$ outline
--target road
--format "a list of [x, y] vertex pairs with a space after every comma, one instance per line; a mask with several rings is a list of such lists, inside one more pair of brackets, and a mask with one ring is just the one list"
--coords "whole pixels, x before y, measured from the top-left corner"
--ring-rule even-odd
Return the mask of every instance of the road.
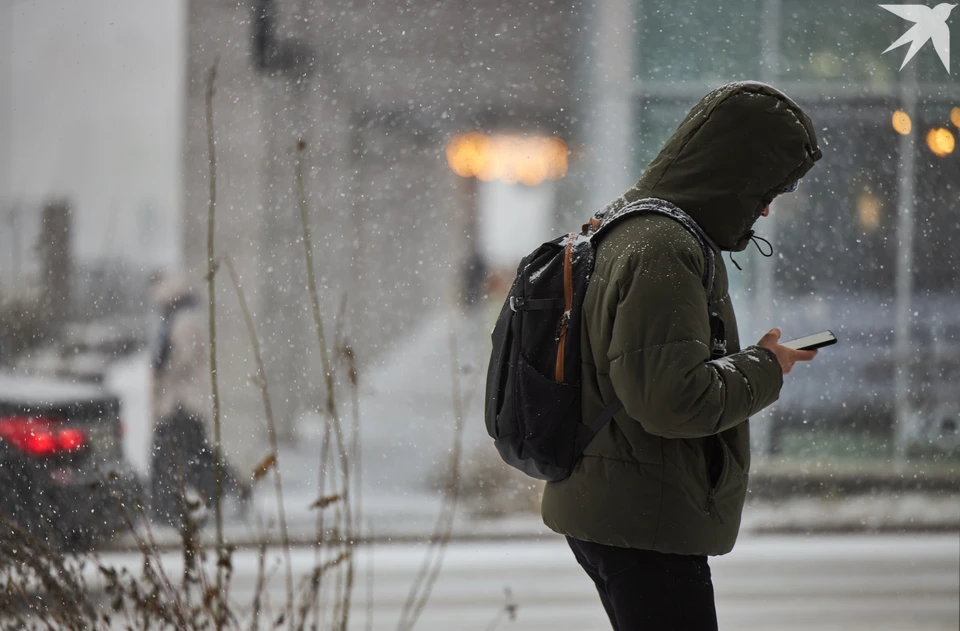
[[[960, 628], [960, 537], [954, 534], [905, 536], [755, 536], [742, 539], [732, 554], [712, 560], [720, 628], [743, 630], [955, 630]], [[534, 541], [459, 543], [450, 546], [437, 584], [416, 628], [428, 631], [484, 630], [489, 628], [555, 631], [610, 628], [592, 585], [576, 564], [562, 539], [552, 537]], [[383, 545], [359, 550], [351, 628], [396, 629], [398, 617], [425, 550], [415, 545]], [[256, 580], [257, 554], [247, 551], [235, 553], [232, 598], [238, 603], [250, 603]], [[281, 552], [270, 550], [267, 566], [274, 568], [268, 587], [274, 608], [284, 602], [283, 572], [276, 570]], [[293, 551], [295, 574], [303, 577], [313, 566], [313, 553], [305, 548]], [[140, 559], [133, 554], [106, 554], [106, 562], [137, 569]], [[509, 588], [517, 608], [514, 622], [505, 616], [493, 623], [507, 603], [505, 588]], [[368, 569], [373, 561], [373, 618], [367, 620]], [[164, 560], [169, 572], [177, 572], [178, 561], [173, 554]]]

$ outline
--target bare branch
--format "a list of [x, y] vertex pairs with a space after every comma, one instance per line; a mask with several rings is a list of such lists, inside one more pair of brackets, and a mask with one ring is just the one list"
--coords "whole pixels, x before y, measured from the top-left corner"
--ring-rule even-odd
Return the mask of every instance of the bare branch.
[[[215, 135], [213, 117], [213, 101], [219, 56], [209, 68], [205, 98], [209, 177], [207, 255], [207, 274], [210, 353], [210, 371], [213, 412], [216, 494], [215, 510], [217, 554], [222, 555], [224, 547], [222, 506], [223, 480], [220, 406], [217, 365], [215, 274], [216, 269], [215, 246], [216, 173]], [[223, 567], [218, 563], [217, 567], [216, 584], [218, 608], [216, 619], [216, 629], [220, 631], [225, 623], [225, 600], [222, 592], [224, 576]]]
[[[297, 189], [305, 254], [309, 292], [318, 345], [321, 355], [327, 396], [326, 412], [331, 423], [340, 461], [343, 487], [342, 491], [344, 508], [342, 515], [344, 523], [342, 539], [347, 549], [346, 558], [347, 585], [352, 588], [352, 579], [354, 564], [353, 555], [350, 551], [354, 545], [352, 529], [352, 513], [350, 501], [350, 465], [340, 417], [336, 402], [335, 385], [329, 350], [325, 336], [315, 274], [312, 240], [309, 223], [308, 208], [303, 179], [303, 152], [306, 148], [306, 142], [301, 138], [296, 144], [295, 180]], [[351, 590], [349, 589], [343, 594], [342, 613], [340, 628], [345, 631], [349, 617]], [[322, 488], [318, 490], [321, 496], [324, 492]], [[320, 462], [321, 469], [324, 463]]]
[[412, 585], [398, 623], [398, 631], [410, 631], [414, 626], [429, 598], [442, 566], [444, 553], [450, 539], [459, 498], [460, 480], [460, 467], [464, 418], [464, 405], [460, 380], [459, 346], [456, 322], [451, 326], [452, 384], [453, 406], [455, 418], [454, 439], [450, 463], [450, 472], [442, 506], [424, 560]]
[[[261, 349], [254, 322], [238, 275], [230, 257], [224, 256], [225, 264], [237, 294], [257, 369], [256, 382], [260, 390], [272, 453], [272, 462], [266, 465], [268, 469], [272, 465], [274, 472], [274, 482], [279, 522], [286, 566], [287, 608], [287, 618], [293, 625], [294, 601], [294, 586], [289, 537], [284, 502], [282, 478], [278, 460], [279, 450], [276, 426]], [[254, 480], [258, 479], [255, 471]]]

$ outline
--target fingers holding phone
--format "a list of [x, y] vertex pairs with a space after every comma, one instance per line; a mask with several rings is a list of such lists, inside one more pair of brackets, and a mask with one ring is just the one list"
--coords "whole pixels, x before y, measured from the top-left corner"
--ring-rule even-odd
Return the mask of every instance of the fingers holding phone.
[[[766, 348], [772, 351], [776, 356], [781, 367], [783, 374], [788, 374], [792, 369], [795, 363], [799, 361], [811, 361], [817, 354], [817, 349], [813, 349], [793, 348], [789, 346], [779, 343], [781, 332], [778, 328], [774, 328], [764, 335], [758, 343], [758, 346]], [[797, 340], [793, 342], [801, 341]]]

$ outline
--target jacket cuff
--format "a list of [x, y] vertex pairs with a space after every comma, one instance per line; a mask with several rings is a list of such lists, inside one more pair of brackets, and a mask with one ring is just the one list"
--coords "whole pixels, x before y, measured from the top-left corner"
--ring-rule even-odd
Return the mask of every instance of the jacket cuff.
[[742, 373], [751, 396], [751, 400], [747, 416], [751, 417], [772, 404], [778, 399], [783, 383], [783, 372], [776, 355], [769, 349], [757, 346], [750, 346], [740, 352], [728, 357]]

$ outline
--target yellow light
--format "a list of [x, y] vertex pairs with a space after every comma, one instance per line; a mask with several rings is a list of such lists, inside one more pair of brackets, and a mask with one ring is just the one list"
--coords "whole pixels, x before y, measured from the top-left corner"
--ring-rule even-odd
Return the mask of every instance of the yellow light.
[[517, 154], [518, 159], [515, 165], [515, 171], [518, 180], [529, 186], [536, 186], [549, 177], [550, 170], [548, 149], [542, 141], [530, 144], [530, 149], [536, 149], [533, 151], [527, 151]]
[[550, 137], [546, 141], [549, 148], [549, 164], [550, 172], [549, 177], [552, 179], [560, 179], [566, 174], [568, 166], [568, 148], [566, 144], [562, 139], [555, 137]]
[[472, 177], [484, 168], [483, 163], [488, 154], [488, 137], [475, 131], [467, 134], [456, 136], [449, 141], [446, 148], [448, 163], [454, 172], [461, 177]]
[[950, 114], [950, 119], [953, 124], [959, 128], [960, 128], [960, 107], [953, 107]]
[[877, 197], [868, 192], [864, 192], [859, 197], [857, 202], [858, 218], [861, 225], [866, 231], [874, 231], [879, 225], [881, 217], [881, 205]]
[[932, 152], [939, 157], [944, 157], [952, 153], [955, 147], [955, 139], [952, 133], [947, 128], [934, 128], [927, 134], [927, 145]]
[[527, 137], [503, 134], [488, 136], [475, 131], [451, 138], [446, 147], [446, 156], [451, 169], [460, 177], [476, 177], [483, 181], [499, 180], [510, 183], [520, 182], [529, 186], [535, 186], [548, 179], [559, 179], [565, 175], [568, 167], [568, 149], [564, 140], [554, 137]]
[[912, 129], [912, 122], [908, 114], [900, 109], [894, 112], [892, 119], [892, 124], [895, 131], [902, 135], [906, 135], [910, 133]]

